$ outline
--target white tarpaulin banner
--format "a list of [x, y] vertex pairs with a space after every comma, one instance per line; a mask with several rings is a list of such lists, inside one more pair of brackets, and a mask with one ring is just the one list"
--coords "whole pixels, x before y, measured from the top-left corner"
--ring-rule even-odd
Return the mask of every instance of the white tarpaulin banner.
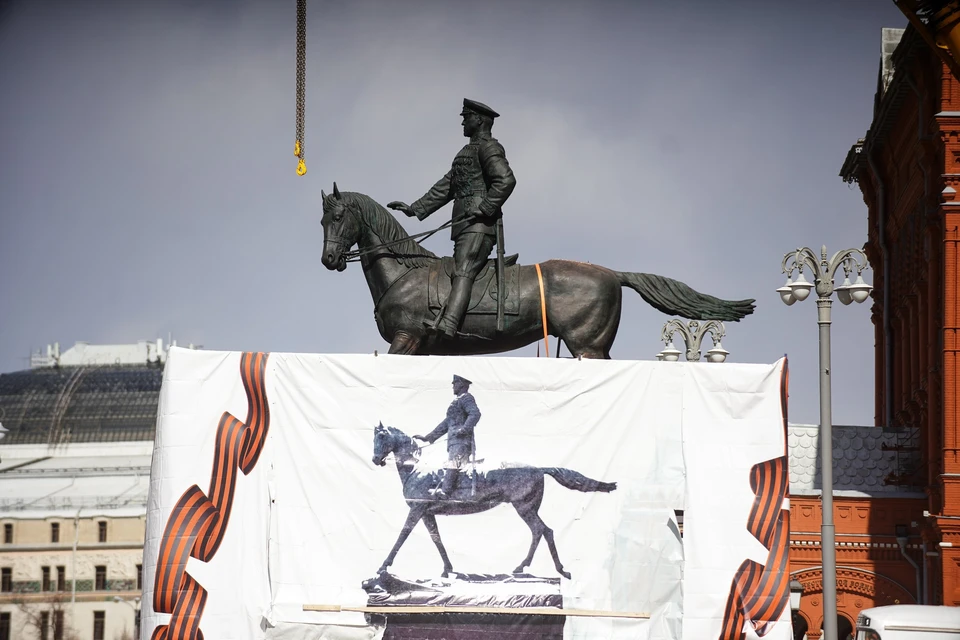
[[265, 638], [719, 638], [789, 638], [785, 420], [785, 360], [771, 365], [714, 364], [556, 359], [232, 353], [172, 349], [165, 368], [151, 478], [144, 557], [143, 637], [230, 639]]

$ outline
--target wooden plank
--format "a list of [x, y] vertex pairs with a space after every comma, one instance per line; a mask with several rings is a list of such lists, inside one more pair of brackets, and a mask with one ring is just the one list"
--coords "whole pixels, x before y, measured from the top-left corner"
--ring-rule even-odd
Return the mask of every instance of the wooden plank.
[[321, 612], [352, 612], [386, 614], [466, 614], [537, 615], [647, 619], [651, 618], [649, 613], [629, 612], [618, 612], [598, 610], [574, 609], [561, 609], [545, 607], [525, 607], [517, 608], [495, 607], [453, 606], [362, 606], [353, 607], [337, 605], [315, 604], [304, 604], [302, 610]]

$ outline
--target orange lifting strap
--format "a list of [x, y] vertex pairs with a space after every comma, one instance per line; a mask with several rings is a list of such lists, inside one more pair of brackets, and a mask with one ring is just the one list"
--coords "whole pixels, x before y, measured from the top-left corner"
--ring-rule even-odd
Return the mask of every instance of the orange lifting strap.
[[539, 263], [535, 263], [539, 285], [541, 309], [545, 348], [546, 357], [549, 358], [549, 351], [548, 330], [546, 309], [545, 300], [544, 287], [541, 269]]

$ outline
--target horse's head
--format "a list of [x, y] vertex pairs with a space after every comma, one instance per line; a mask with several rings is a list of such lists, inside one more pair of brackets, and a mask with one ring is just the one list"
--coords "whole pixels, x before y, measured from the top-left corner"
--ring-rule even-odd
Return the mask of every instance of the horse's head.
[[374, 430], [373, 463], [378, 466], [384, 466], [387, 455], [393, 453], [396, 457], [404, 459], [410, 457], [417, 448], [413, 441], [401, 431], [392, 427], [385, 427], [381, 422]]
[[332, 195], [326, 195], [321, 190], [323, 214], [321, 222], [324, 234], [324, 241], [321, 260], [323, 265], [331, 270], [343, 271], [346, 267], [346, 253], [359, 239], [361, 230], [356, 205], [343, 198], [335, 182]]

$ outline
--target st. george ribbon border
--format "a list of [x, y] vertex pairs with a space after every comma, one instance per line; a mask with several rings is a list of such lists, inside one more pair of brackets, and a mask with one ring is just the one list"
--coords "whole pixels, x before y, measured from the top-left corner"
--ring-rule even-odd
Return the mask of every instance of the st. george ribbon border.
[[745, 527], [769, 551], [766, 563], [762, 564], [748, 559], [741, 564], [732, 581], [724, 612], [722, 627], [719, 640], [743, 640], [745, 636], [744, 623], [749, 622], [760, 637], [765, 636], [780, 618], [789, 603], [789, 543], [789, 510], [784, 508], [784, 501], [788, 494], [787, 419], [788, 364], [785, 359], [781, 376], [780, 393], [784, 438], [784, 455], [753, 465], [750, 474], [751, 488], [756, 497]]
[[225, 411], [218, 424], [213, 464], [208, 492], [204, 493], [196, 484], [188, 488], [173, 507], [160, 543], [154, 587], [154, 612], [172, 614], [168, 624], [156, 626], [150, 640], [204, 640], [200, 622], [208, 593], [185, 569], [189, 556], [207, 563], [214, 557], [224, 537], [231, 513], [238, 469], [246, 476], [255, 468], [264, 445], [270, 422], [264, 379], [268, 354], [245, 352], [241, 356], [240, 373], [248, 404], [246, 420], [242, 422]]

